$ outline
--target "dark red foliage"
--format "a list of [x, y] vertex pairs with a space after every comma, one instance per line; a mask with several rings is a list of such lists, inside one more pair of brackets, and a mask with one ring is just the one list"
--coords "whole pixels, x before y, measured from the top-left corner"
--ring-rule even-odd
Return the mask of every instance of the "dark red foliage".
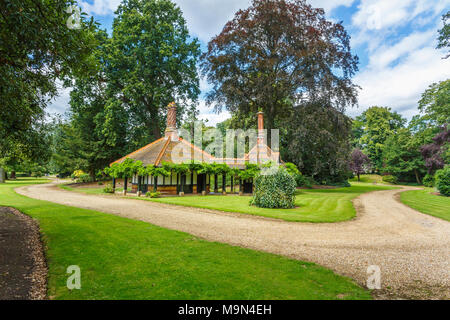
[[359, 176], [367, 170], [370, 165], [370, 160], [367, 155], [364, 154], [360, 149], [356, 148], [352, 152], [349, 164], [350, 170], [355, 173], [358, 177], [358, 181], [359, 180]]
[[427, 167], [430, 174], [435, 172], [437, 170], [444, 168], [445, 164], [444, 155], [445, 150], [444, 146], [450, 142], [450, 129], [446, 126], [444, 126], [439, 134], [436, 135], [433, 139], [433, 143], [425, 145], [421, 147], [421, 152], [423, 157], [425, 161], [425, 166]]

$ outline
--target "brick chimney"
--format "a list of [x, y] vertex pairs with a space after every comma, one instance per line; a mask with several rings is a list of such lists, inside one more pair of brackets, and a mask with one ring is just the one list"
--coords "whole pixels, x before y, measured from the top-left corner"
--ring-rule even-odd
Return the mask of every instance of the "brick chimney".
[[260, 112], [257, 113], [258, 117], [258, 133], [257, 144], [264, 144], [265, 137], [264, 130], [264, 113], [260, 111]]
[[165, 133], [165, 137], [167, 138], [171, 138], [171, 140], [178, 140], [178, 135], [176, 121], [176, 105], [174, 101], [167, 106], [168, 111], [167, 114], [167, 124]]

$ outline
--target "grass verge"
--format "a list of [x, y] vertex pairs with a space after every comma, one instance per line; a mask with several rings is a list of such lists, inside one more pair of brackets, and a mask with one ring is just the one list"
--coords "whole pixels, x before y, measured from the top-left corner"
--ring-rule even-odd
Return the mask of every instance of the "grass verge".
[[450, 197], [441, 196], [432, 194], [435, 190], [431, 188], [427, 188], [423, 190], [417, 190], [407, 191], [400, 194], [401, 202], [408, 206], [425, 214], [431, 215], [445, 220], [450, 221]]
[[185, 206], [218, 210], [228, 212], [235, 212], [266, 217], [280, 219], [287, 221], [298, 222], [328, 222], [337, 222], [349, 220], [355, 217], [356, 211], [351, 200], [366, 192], [395, 189], [394, 187], [388, 186], [371, 185], [362, 183], [352, 183], [352, 186], [347, 188], [329, 189], [299, 190], [295, 202], [296, 208], [290, 209], [268, 209], [255, 207], [249, 205], [251, 196], [201, 196], [169, 197], [153, 199], [145, 198], [140, 198], [150, 201]]
[[[53, 299], [371, 299], [369, 292], [355, 284], [352, 280], [335, 274], [329, 270], [314, 264], [302, 262], [271, 254], [218, 243], [204, 241], [185, 233], [164, 229], [150, 224], [94, 211], [65, 206], [21, 196], [14, 192], [14, 188], [43, 181], [20, 180], [0, 185], [0, 205], [13, 207], [38, 220], [46, 247], [46, 255], [49, 268], [48, 294]], [[65, 270], [72, 265], [78, 265], [81, 269], [81, 290], [69, 290], [66, 286], [68, 275]]]

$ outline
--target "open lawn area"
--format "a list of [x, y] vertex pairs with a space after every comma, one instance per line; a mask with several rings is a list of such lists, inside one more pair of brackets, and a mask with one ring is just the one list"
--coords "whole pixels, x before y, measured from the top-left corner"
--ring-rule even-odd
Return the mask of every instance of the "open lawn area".
[[450, 197], [441, 196], [432, 194], [435, 190], [431, 188], [427, 188], [423, 190], [417, 190], [409, 191], [401, 193], [400, 198], [402, 202], [406, 205], [423, 213], [431, 215], [445, 220], [450, 221]]
[[235, 212], [279, 219], [296, 222], [336, 222], [349, 220], [355, 217], [356, 213], [352, 200], [363, 193], [382, 190], [389, 190], [395, 188], [388, 186], [382, 186], [360, 183], [352, 183], [352, 186], [347, 188], [299, 190], [295, 201], [296, 208], [292, 209], [268, 209], [255, 207], [249, 205], [252, 196], [214, 196], [216, 195], [204, 196], [168, 197], [155, 199], [145, 198], [140, 198], [146, 200], [170, 204], [202, 208], [218, 210], [228, 212]]
[[[356, 211], [353, 205], [352, 200], [362, 194], [368, 192], [395, 189], [396, 187], [384, 185], [375, 185], [368, 183], [364, 183], [352, 182], [352, 186], [347, 188], [327, 189], [317, 189], [297, 190], [296, 203], [296, 208], [292, 209], [268, 209], [255, 207], [249, 205], [252, 196], [247, 196], [229, 195], [225, 196], [219, 195], [197, 196], [187, 195], [183, 197], [173, 196], [174, 197], [151, 198], [142, 197], [138, 199], [169, 204], [217, 210], [228, 212], [234, 212], [254, 215], [285, 220], [295, 222], [337, 222], [349, 220], [355, 217]], [[96, 188], [89, 188], [65, 186], [60, 186], [66, 190], [79, 192], [89, 194], [103, 194], [103, 185]]]
[[[48, 296], [53, 299], [342, 299], [371, 299], [369, 292], [355, 284], [352, 280], [336, 275], [331, 271], [319, 266], [275, 255], [223, 244], [204, 241], [185, 233], [165, 229], [146, 223], [94, 211], [65, 206], [29, 198], [16, 194], [13, 189], [28, 184], [44, 182], [44, 180], [19, 179], [21, 180], [0, 185], [0, 205], [13, 207], [36, 219], [40, 224], [42, 236], [47, 248], [46, 254], [49, 271]], [[66, 286], [67, 277], [66, 268], [72, 265], [78, 265], [81, 269], [81, 290], [68, 290]]]

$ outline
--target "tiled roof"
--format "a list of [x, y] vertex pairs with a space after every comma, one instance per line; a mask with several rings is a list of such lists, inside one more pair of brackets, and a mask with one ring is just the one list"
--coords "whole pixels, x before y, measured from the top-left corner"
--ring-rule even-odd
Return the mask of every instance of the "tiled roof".
[[193, 145], [187, 141], [181, 138], [174, 140], [164, 137], [134, 152], [127, 155], [111, 164], [118, 163], [122, 163], [125, 159], [130, 158], [134, 160], [141, 161], [145, 166], [149, 165], [153, 165], [157, 166], [164, 162], [173, 163], [177, 161], [171, 157], [175, 157], [183, 162], [193, 159], [204, 162], [211, 162], [212, 156]]
[[128, 158], [142, 162], [144, 166], [151, 165], [158, 166], [164, 162], [173, 163], [181, 163], [193, 160], [209, 163], [217, 162], [218, 163], [225, 163], [231, 167], [241, 168], [245, 168], [247, 161], [256, 161], [260, 163], [268, 161], [280, 161], [279, 152], [274, 152], [265, 144], [259, 144], [252, 149], [244, 158], [232, 158], [218, 159], [187, 141], [181, 138], [173, 140], [169, 137], [164, 137], [112, 163], [121, 163]]

